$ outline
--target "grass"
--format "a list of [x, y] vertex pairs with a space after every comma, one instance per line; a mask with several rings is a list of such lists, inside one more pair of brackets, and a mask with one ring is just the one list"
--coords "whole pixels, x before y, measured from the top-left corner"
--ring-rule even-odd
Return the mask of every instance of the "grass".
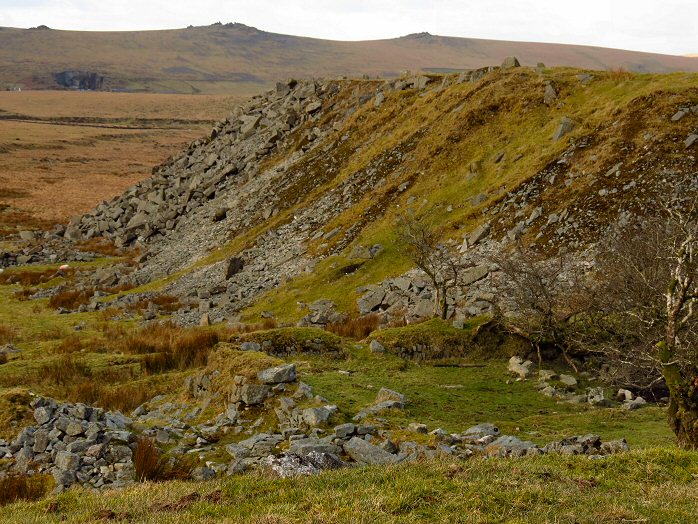
[[222, 521], [264, 524], [319, 523], [412, 523], [416, 522], [519, 523], [600, 523], [645, 522], [679, 523], [692, 522], [698, 509], [698, 455], [673, 449], [649, 449], [594, 461], [581, 457], [548, 456], [523, 459], [498, 459], [457, 462], [448, 460], [387, 467], [352, 468], [299, 479], [277, 479], [261, 474], [200, 483], [144, 484], [105, 495], [84, 490], [72, 490], [39, 503], [19, 503], [0, 509], [0, 521], [18, 524], [32, 522], [82, 522], [100, 519], [105, 515], [128, 521], [168, 523], [191, 522], [209, 523]]
[[308, 364], [301, 369], [301, 377], [320, 394], [336, 404], [348, 418], [373, 403], [380, 388], [385, 387], [404, 393], [409, 401], [404, 412], [391, 412], [381, 415], [396, 424], [405, 426], [412, 421], [424, 422], [430, 430], [440, 427], [450, 432], [462, 431], [471, 426], [485, 422], [497, 424], [503, 432], [542, 444], [573, 435], [596, 433], [605, 439], [626, 438], [633, 448], [672, 444], [674, 440], [661, 408], [649, 407], [642, 410], [630, 411], [615, 408], [595, 409], [588, 406], [557, 402], [539, 393], [531, 381], [507, 383], [509, 378], [504, 361], [496, 360], [462, 359], [450, 366], [436, 366], [407, 361], [391, 355], [371, 355], [367, 347], [347, 348], [347, 360], [334, 361], [312, 356], [303, 357]]
[[[0, 109], [7, 115], [15, 115], [16, 120], [3, 121], [3, 133], [0, 143], [3, 159], [3, 172], [0, 176], [0, 201], [0, 236], [16, 233], [18, 229], [33, 229], [46, 227], [56, 222], [66, 223], [72, 216], [86, 212], [98, 204], [119, 194], [129, 186], [150, 176], [153, 165], [158, 165], [192, 141], [209, 131], [212, 122], [227, 114], [240, 98], [225, 96], [195, 96], [73, 92], [59, 91], [8, 93], [0, 89]], [[116, 252], [107, 243], [92, 241], [84, 245], [108, 253]]]

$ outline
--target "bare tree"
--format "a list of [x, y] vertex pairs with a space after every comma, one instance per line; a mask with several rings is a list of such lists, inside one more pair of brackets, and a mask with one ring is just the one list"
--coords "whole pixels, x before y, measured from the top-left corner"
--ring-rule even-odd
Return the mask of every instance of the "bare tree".
[[669, 395], [668, 419], [680, 446], [693, 449], [698, 448], [698, 320], [695, 313], [698, 300], [698, 204], [694, 198], [666, 205], [659, 217], [644, 220], [621, 231], [601, 258], [599, 282], [605, 286], [599, 288], [598, 296], [605, 311], [605, 328], [616, 343], [616, 348], [607, 348], [608, 354], [619, 355], [619, 349], [625, 354], [618, 361], [628, 367], [640, 367], [646, 378], [654, 384], [663, 381]]
[[460, 285], [464, 270], [473, 265], [463, 261], [461, 256], [442, 242], [442, 231], [427, 224], [425, 219], [417, 217], [413, 214], [405, 214], [399, 218], [397, 231], [399, 248], [412, 262], [428, 276], [435, 290], [434, 301], [434, 317], [440, 315], [442, 319], [448, 318], [448, 295], [450, 291]]
[[542, 346], [554, 347], [576, 371], [577, 367], [569, 355], [569, 350], [577, 339], [573, 332], [578, 329], [581, 315], [587, 313], [591, 304], [589, 288], [586, 282], [583, 268], [578, 264], [572, 263], [565, 253], [559, 252], [552, 256], [548, 256], [518, 244], [512, 253], [501, 253], [493, 257], [493, 261], [498, 265], [504, 277], [502, 285], [505, 296], [510, 302], [513, 312], [507, 323], [509, 328], [528, 339], [538, 354], [539, 365], [542, 361]]

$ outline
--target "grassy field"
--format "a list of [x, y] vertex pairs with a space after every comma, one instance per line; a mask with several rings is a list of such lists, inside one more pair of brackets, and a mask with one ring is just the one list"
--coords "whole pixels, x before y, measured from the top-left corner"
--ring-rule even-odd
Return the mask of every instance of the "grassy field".
[[259, 474], [202, 483], [145, 484], [107, 495], [74, 490], [39, 503], [20, 503], [0, 508], [0, 521], [17, 524], [39, 522], [88, 522], [103, 521], [161, 523], [218, 522], [272, 524], [310, 523], [414, 523], [418, 522], [587, 524], [634, 523], [678, 524], [694, 522], [698, 506], [698, 455], [677, 450], [652, 449], [594, 461], [581, 457], [552, 456], [506, 460], [500, 459], [426, 463], [386, 467], [355, 468], [326, 473], [310, 478], [279, 480]]
[[0, 92], [0, 229], [12, 230], [65, 221], [72, 216], [88, 211], [102, 200], [118, 195], [127, 187], [149, 176], [153, 167], [179, 151], [188, 143], [207, 133], [213, 122], [226, 116], [240, 99], [229, 96], [158, 95], [51, 91], [47, 92]]

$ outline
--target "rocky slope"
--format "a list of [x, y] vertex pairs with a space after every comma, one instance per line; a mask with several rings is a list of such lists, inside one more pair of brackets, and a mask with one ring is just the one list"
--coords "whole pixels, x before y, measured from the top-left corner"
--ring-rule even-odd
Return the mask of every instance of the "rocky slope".
[[[385, 312], [385, 320], [414, 320], [430, 316], [433, 291], [421, 272], [407, 272], [409, 264], [395, 249], [392, 234], [396, 216], [409, 208], [446, 227], [454, 246], [459, 246], [469, 262], [466, 287], [449, 298], [458, 320], [489, 311], [497, 294], [499, 275], [487, 256], [520, 239], [549, 250], [589, 248], [609, 224], [643, 212], [668, 187], [684, 180], [695, 180], [698, 133], [698, 95], [693, 76], [667, 77], [518, 68], [514, 59], [503, 66], [443, 77], [420, 76], [390, 82], [339, 80], [289, 81], [245, 104], [180, 155], [154, 170], [154, 176], [55, 233], [72, 240], [104, 236], [123, 246], [138, 246], [142, 251], [137, 268], [120, 280], [142, 286], [134, 292], [157, 291], [180, 296], [186, 304], [176, 317], [182, 323], [231, 321], [252, 305], [251, 316], [265, 309], [283, 320], [303, 321], [305, 325], [324, 325], [338, 314]], [[319, 297], [328, 299], [302, 309]], [[302, 304], [289, 309], [291, 300]]]

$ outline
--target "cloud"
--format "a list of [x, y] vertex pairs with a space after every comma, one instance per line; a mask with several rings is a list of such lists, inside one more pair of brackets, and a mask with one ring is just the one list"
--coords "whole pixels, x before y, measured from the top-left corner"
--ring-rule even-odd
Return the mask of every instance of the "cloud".
[[185, 27], [189, 25], [207, 25], [214, 22], [239, 22], [273, 32], [334, 39], [352, 40], [389, 38], [422, 31], [451, 36], [582, 44], [679, 54], [698, 51], [695, 39], [695, 22], [698, 18], [698, 3], [693, 0], [663, 0], [660, 7], [655, 0], [586, 0], [582, 2], [565, 2], [558, 0], [337, 0], [198, 0], [194, 2], [173, 0], [0, 0], [0, 25], [26, 27], [45, 24], [55, 28], [85, 30], [137, 30]]

